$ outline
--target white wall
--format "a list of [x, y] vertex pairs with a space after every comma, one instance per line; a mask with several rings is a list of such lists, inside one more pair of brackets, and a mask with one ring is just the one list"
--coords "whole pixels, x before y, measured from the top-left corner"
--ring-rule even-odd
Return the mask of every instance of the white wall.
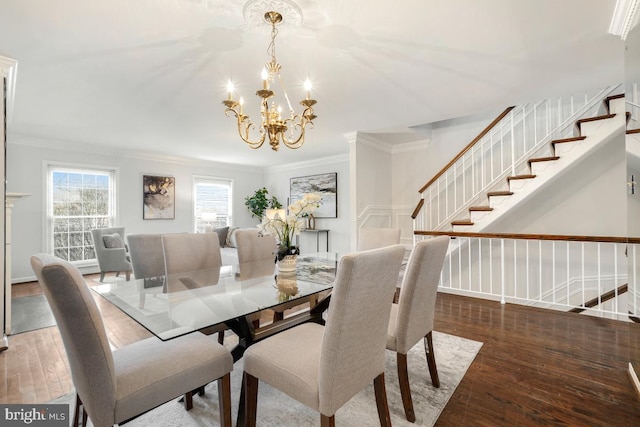
[[[45, 251], [45, 187], [44, 164], [49, 161], [116, 167], [119, 171], [117, 199], [118, 215], [118, 225], [125, 226], [127, 234], [142, 233], [158, 233], [192, 231], [193, 200], [192, 193], [193, 175], [206, 175], [232, 179], [234, 196], [233, 213], [233, 226], [252, 227], [256, 225], [244, 205], [244, 198], [263, 185], [263, 169], [209, 162], [171, 161], [129, 157], [85, 151], [56, 150], [48, 148], [46, 141], [30, 145], [12, 143], [7, 146], [7, 191], [31, 194], [15, 206], [13, 214], [12, 282], [36, 280], [28, 261], [32, 254]], [[176, 211], [174, 220], [142, 220], [142, 177], [145, 173], [174, 176], [176, 180]]]
[[[290, 191], [290, 179], [296, 177], [337, 172], [338, 193], [337, 206], [338, 213], [337, 218], [317, 218], [315, 229], [329, 229], [329, 252], [345, 253], [349, 251], [350, 227], [350, 218], [352, 214], [349, 207], [350, 185], [349, 160], [348, 156], [337, 156], [328, 158], [319, 159], [313, 162], [300, 163], [289, 165], [285, 167], [277, 167], [267, 168], [264, 173], [264, 184], [270, 195], [275, 195], [282, 204], [286, 205]], [[315, 235], [302, 233], [300, 237], [301, 253], [316, 252], [316, 246]], [[324, 251], [324, 236], [320, 236], [320, 250]]]

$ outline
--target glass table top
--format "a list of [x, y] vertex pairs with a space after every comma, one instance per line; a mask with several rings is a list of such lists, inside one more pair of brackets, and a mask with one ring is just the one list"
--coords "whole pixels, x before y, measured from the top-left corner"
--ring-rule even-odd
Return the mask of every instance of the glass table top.
[[151, 278], [98, 284], [93, 290], [112, 303], [160, 339], [166, 340], [239, 318], [301, 298], [331, 289], [340, 255], [333, 253], [316, 253], [298, 256], [296, 274], [289, 276], [278, 275], [277, 268], [272, 261], [222, 266], [218, 269], [197, 271]]

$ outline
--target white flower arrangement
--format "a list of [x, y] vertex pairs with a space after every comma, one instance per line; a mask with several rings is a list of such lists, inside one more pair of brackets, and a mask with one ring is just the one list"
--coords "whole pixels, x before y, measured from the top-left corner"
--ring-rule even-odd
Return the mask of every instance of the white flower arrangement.
[[289, 205], [287, 215], [285, 209], [268, 209], [265, 217], [259, 227], [262, 234], [276, 235], [279, 243], [278, 260], [282, 260], [285, 255], [299, 254], [299, 250], [295, 247], [293, 237], [297, 235], [304, 226], [305, 222], [304, 218], [315, 211], [320, 205], [322, 200], [320, 195], [316, 193], [305, 193], [302, 198]]

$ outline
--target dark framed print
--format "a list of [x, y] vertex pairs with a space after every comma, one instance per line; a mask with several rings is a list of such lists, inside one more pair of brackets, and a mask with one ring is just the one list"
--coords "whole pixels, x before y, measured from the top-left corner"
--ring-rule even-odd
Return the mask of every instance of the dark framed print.
[[170, 176], [165, 176], [143, 175], [143, 219], [175, 219], [175, 178]]
[[321, 206], [312, 214], [316, 218], [337, 218], [337, 173], [326, 173], [322, 174], [291, 178], [290, 181], [290, 205], [303, 197], [304, 193], [317, 193], [322, 197]]

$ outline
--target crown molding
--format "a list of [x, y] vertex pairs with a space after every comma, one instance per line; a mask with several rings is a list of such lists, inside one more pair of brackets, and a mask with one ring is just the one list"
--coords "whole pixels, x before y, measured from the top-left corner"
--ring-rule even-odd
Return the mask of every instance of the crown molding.
[[253, 173], [264, 168], [228, 163], [218, 162], [207, 160], [172, 156], [149, 152], [110, 148], [106, 148], [101, 145], [58, 140], [31, 136], [11, 134], [7, 141], [9, 144], [55, 150], [85, 153], [95, 155], [111, 156], [136, 160], [153, 161], [192, 166], [205, 166], [210, 167], [214, 165], [217, 169], [222, 169], [232, 171], [249, 172]]
[[313, 160], [311, 161], [306, 161], [283, 165], [265, 167], [263, 172], [270, 173], [275, 173], [298, 169], [303, 168], [314, 167], [326, 165], [333, 165], [337, 163], [345, 162], [349, 163], [349, 154], [341, 154], [343, 155], [330, 156]]
[[376, 149], [383, 152], [391, 154], [392, 152], [392, 145], [385, 142], [375, 137], [370, 134], [363, 133], [359, 133], [357, 137], [356, 143]]
[[18, 62], [11, 58], [5, 57], [0, 55], [0, 76], [6, 79], [6, 124], [7, 126], [11, 124], [13, 115], [13, 108], [15, 101], [15, 88]]
[[425, 139], [423, 140], [417, 141], [400, 144], [392, 146], [392, 154], [417, 151], [424, 150], [429, 146], [430, 139]]
[[615, 35], [620, 36], [622, 40], [626, 40], [628, 34], [634, 24], [634, 19], [640, 3], [640, 0], [617, 0], [616, 3], [609, 29], [609, 33]]

